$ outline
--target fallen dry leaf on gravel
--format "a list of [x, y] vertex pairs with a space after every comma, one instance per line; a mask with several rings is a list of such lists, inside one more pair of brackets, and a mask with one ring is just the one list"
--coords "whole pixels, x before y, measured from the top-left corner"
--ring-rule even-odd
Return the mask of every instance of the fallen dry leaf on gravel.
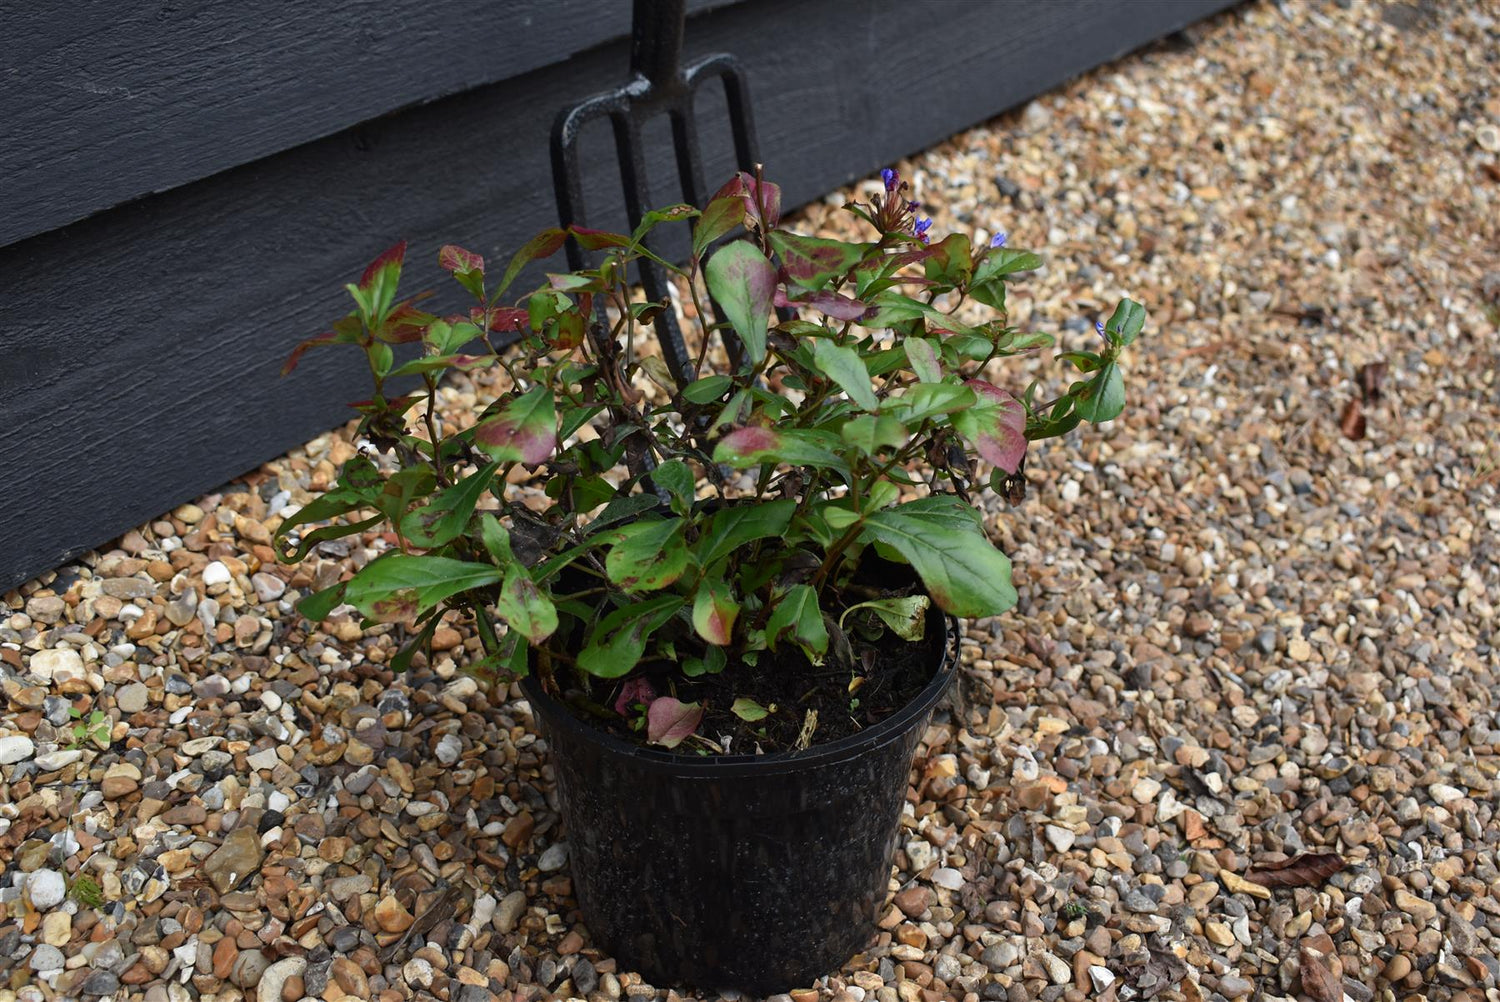
[[1344, 993], [1341, 986], [1324, 964], [1320, 953], [1304, 945], [1299, 952], [1300, 974], [1303, 991], [1316, 1002], [1341, 1002]]
[[1246, 878], [1268, 887], [1302, 887], [1319, 885], [1344, 867], [1346, 861], [1336, 853], [1304, 854], [1281, 861], [1258, 864], [1246, 873]]

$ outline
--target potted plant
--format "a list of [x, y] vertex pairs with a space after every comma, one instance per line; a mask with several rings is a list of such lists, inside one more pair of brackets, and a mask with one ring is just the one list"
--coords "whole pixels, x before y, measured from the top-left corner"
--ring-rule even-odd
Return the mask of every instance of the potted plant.
[[[488, 681], [518, 678], [551, 747], [580, 906], [595, 941], [649, 977], [767, 992], [802, 984], [838, 966], [866, 942], [883, 898], [915, 743], [954, 671], [955, 617], [997, 616], [1016, 603], [1008, 559], [988, 541], [974, 498], [987, 489], [1012, 497], [1022, 486], [1027, 442], [1116, 417], [1124, 404], [1119, 354], [1143, 329], [1143, 307], [1126, 299], [1098, 329], [1099, 345], [1061, 353], [1081, 376], [1044, 403], [1036, 381], [1014, 396], [994, 372], [1005, 359], [1054, 343], [1006, 324], [1006, 280], [1041, 265], [1036, 255], [954, 233], [937, 240], [895, 171], [886, 170], [876, 198], [847, 207], [872, 228], [863, 243], [808, 237], [781, 226], [779, 188], [741, 172], [701, 210], [683, 204], [647, 214], [632, 234], [549, 229], [521, 248], [498, 279], [478, 255], [448, 245], [439, 260], [474, 301], [465, 313], [436, 316], [396, 297], [405, 245], [382, 254], [349, 289], [356, 309], [298, 349], [348, 342], [365, 352], [376, 392], [358, 405], [366, 447], [345, 465], [335, 487], [282, 522], [276, 538], [284, 559], [299, 560], [321, 541], [357, 532], [384, 532], [390, 548], [339, 585], [303, 598], [298, 609], [314, 620], [351, 605], [370, 622], [401, 623], [410, 639], [390, 667], [404, 670], [446, 616], [471, 621], [484, 651], [468, 669]], [[649, 257], [681, 279], [693, 353], [691, 371], [674, 380], [646, 334], [665, 304], [631, 295], [629, 265]], [[434, 409], [444, 372], [499, 367], [503, 392], [463, 429], [444, 433]], [[542, 287], [518, 298], [509, 290], [524, 265], [556, 252], [570, 236], [596, 254], [597, 267], [550, 275]], [[657, 257], [647, 235], [669, 225], [691, 228], [686, 265]], [[398, 362], [404, 343], [421, 352]]]

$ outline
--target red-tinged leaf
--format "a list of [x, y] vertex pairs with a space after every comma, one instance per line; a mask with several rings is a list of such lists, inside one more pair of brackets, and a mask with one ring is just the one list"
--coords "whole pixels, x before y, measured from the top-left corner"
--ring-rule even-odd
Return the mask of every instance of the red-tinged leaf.
[[1344, 995], [1343, 987], [1324, 963], [1322, 954], [1303, 943], [1299, 950], [1300, 978], [1303, 990], [1315, 1002], [1342, 1002]]
[[528, 310], [514, 307], [492, 307], [485, 309], [476, 307], [470, 309], [470, 320], [482, 328], [488, 323], [488, 330], [492, 332], [509, 333], [524, 331], [529, 321]]
[[297, 367], [303, 354], [310, 348], [333, 343], [340, 343], [341, 339], [336, 331], [329, 331], [300, 342], [289, 356], [279, 372], [284, 377]]
[[715, 197], [707, 206], [695, 226], [693, 238], [693, 254], [698, 257], [717, 239], [729, 233], [744, 222], [747, 210], [744, 198], [736, 196]]
[[743, 200], [746, 210], [745, 217], [752, 224], [764, 230], [772, 229], [779, 223], [781, 211], [781, 188], [773, 183], [758, 183], [750, 173], [741, 171], [715, 194], [714, 199], [737, 195]]
[[638, 704], [648, 705], [655, 699], [655, 693], [649, 681], [642, 677], [631, 677], [624, 682], [613, 706], [616, 713], [622, 716], [628, 716], [631, 708]]
[[536, 387], [510, 401], [501, 412], [481, 422], [475, 427], [474, 444], [495, 459], [506, 461], [517, 461], [533, 467], [551, 458], [557, 443], [556, 417], [552, 393], [544, 387]]
[[845, 465], [833, 449], [842, 443], [838, 436], [807, 429], [791, 429], [780, 431], [758, 426], [746, 426], [725, 436], [716, 446], [712, 457], [715, 462], [727, 463], [736, 468], [743, 468], [763, 462], [789, 464], [838, 469]]
[[358, 283], [360, 289], [368, 292], [386, 269], [393, 267], [398, 276], [403, 263], [407, 244], [402, 240], [377, 256], [365, 269]]
[[1343, 408], [1339, 422], [1340, 430], [1345, 437], [1354, 440], [1362, 440], [1366, 434], [1366, 420], [1363, 414], [1360, 400], [1352, 397]]
[[684, 703], [674, 697], [664, 696], [652, 701], [648, 707], [647, 720], [647, 742], [669, 748], [674, 748], [695, 732], [705, 712], [699, 703]]
[[971, 379], [964, 383], [977, 393], [978, 406], [953, 414], [951, 420], [960, 433], [971, 440], [982, 458], [993, 466], [1009, 474], [1015, 474], [1024, 458], [1027, 446], [1025, 431], [1026, 413], [1024, 407], [1013, 395], [983, 380]]
[[512, 258], [504, 274], [496, 296], [503, 294], [523, 267], [534, 260], [551, 256], [562, 247], [567, 235], [562, 229], [554, 227], [542, 231], [520, 248]]
[[483, 257], [479, 255], [452, 244], [443, 246], [440, 250], [439, 259], [440, 267], [451, 272], [476, 272], [483, 273], [485, 265]]
[[408, 300], [395, 307], [383, 322], [372, 332], [378, 340], [391, 344], [411, 343], [422, 339], [424, 332], [437, 318], [433, 315], [417, 309]]
[[807, 236], [776, 230], [769, 235], [771, 244], [781, 258], [782, 270], [789, 280], [806, 289], [819, 290], [831, 280], [846, 273], [861, 260], [868, 249], [868, 245]]
[[721, 646], [728, 645], [731, 641], [734, 625], [739, 609], [728, 584], [721, 579], [707, 578], [700, 584], [694, 600], [692, 615], [695, 631], [707, 642]]
[[626, 235], [612, 232], [578, 226], [571, 226], [570, 232], [582, 247], [588, 250], [599, 250], [611, 247], [624, 247], [630, 244], [630, 237]]
[[806, 307], [842, 321], [857, 321], [871, 312], [872, 308], [859, 300], [828, 290], [821, 291], [793, 299], [788, 298], [784, 290], [778, 286], [774, 299], [774, 305], [778, 307]]
[[725, 436], [716, 447], [714, 459], [719, 462], [720, 452], [743, 457], [773, 452], [780, 446], [782, 439], [779, 433], [769, 428], [758, 426], [748, 426], [736, 430]]
[[1246, 878], [1267, 887], [1303, 887], [1320, 885], [1345, 866], [1345, 861], [1338, 853], [1322, 853], [1318, 854], [1302, 854], [1282, 861], [1258, 864], [1246, 873]]

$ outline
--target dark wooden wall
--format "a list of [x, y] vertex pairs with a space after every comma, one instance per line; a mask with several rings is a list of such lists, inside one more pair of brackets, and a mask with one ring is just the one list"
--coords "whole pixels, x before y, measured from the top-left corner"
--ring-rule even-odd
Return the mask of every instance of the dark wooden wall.
[[[377, 251], [404, 237], [412, 243], [409, 289], [438, 286], [437, 246], [456, 241], [497, 259], [555, 218], [547, 151], [548, 130], [559, 108], [623, 79], [630, 5], [622, 0], [511, 0], [503, 4], [450, 0], [118, 4], [50, 2], [8, 13], [0, 60], [0, 590], [11, 587], [241, 473], [347, 418], [343, 402], [363, 395], [366, 377], [353, 355], [314, 353], [290, 379], [276, 374], [291, 345], [345, 311], [341, 286]], [[868, 0], [702, 0], [691, 4], [685, 57], [730, 50], [748, 68], [763, 158], [792, 205], [812, 199], [987, 118], [1079, 73], [1230, 5], [1235, 0]], [[698, 106], [710, 186], [733, 169], [721, 98]], [[617, 176], [602, 168], [587, 178], [590, 205], [616, 203]], [[585, 137], [597, 163], [613, 162], [605, 133]], [[676, 199], [672, 185], [659, 183], [656, 201]], [[660, 173], [671, 170], [664, 131]]]

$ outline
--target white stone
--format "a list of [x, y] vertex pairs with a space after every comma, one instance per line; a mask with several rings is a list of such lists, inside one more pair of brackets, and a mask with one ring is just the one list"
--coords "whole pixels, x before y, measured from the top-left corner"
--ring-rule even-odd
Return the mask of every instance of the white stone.
[[916, 839], [906, 843], [905, 850], [913, 872], [918, 872], [924, 870], [935, 861], [935, 851], [932, 845], [924, 839]]
[[31, 757], [35, 752], [35, 745], [29, 737], [22, 735], [11, 735], [0, 738], [0, 765], [8, 765], [20, 762]]
[[275, 748], [271, 747], [247, 756], [247, 762], [251, 768], [258, 771], [273, 769], [280, 761]]
[[549, 847], [542, 854], [537, 863], [538, 868], [544, 872], [554, 872], [561, 869], [566, 863], [568, 856], [568, 847], [566, 842], [559, 842]]
[[1452, 803], [1463, 798], [1465, 794], [1456, 788], [1445, 784], [1433, 784], [1427, 789], [1435, 802], [1444, 805]]
[[58, 872], [48, 869], [39, 869], [29, 874], [26, 887], [27, 897], [36, 910], [43, 911], [61, 904], [66, 895], [66, 885], [63, 876]]
[[35, 762], [38, 769], [44, 773], [57, 771], [80, 760], [84, 754], [81, 749], [66, 749], [46, 753], [36, 757]]
[[1054, 825], [1045, 825], [1045, 832], [1047, 839], [1058, 852], [1065, 852], [1074, 845], [1076, 838], [1075, 834], [1068, 829]]
[[229, 583], [232, 578], [231, 573], [226, 565], [221, 561], [213, 561], [204, 568], [202, 578], [205, 588]]
[[1116, 979], [1115, 975], [1107, 967], [1093, 965], [1088, 967], [1088, 973], [1096, 993], [1103, 993], [1113, 984]]
[[449, 734], [443, 736], [438, 743], [435, 750], [435, 754], [440, 763], [444, 765], [452, 765], [456, 763], [462, 751], [462, 741], [455, 735]]
[[964, 880], [959, 870], [949, 867], [942, 867], [933, 872], [931, 879], [934, 884], [945, 889], [956, 891], [961, 889], [964, 885]]
[[1161, 783], [1148, 777], [1143, 777], [1136, 782], [1132, 790], [1132, 797], [1140, 804], [1152, 803], [1161, 789]]
[[77, 675], [83, 673], [83, 665], [81, 657], [77, 651], [67, 648], [39, 651], [32, 655], [30, 663], [30, 673], [50, 681], [59, 671]]

